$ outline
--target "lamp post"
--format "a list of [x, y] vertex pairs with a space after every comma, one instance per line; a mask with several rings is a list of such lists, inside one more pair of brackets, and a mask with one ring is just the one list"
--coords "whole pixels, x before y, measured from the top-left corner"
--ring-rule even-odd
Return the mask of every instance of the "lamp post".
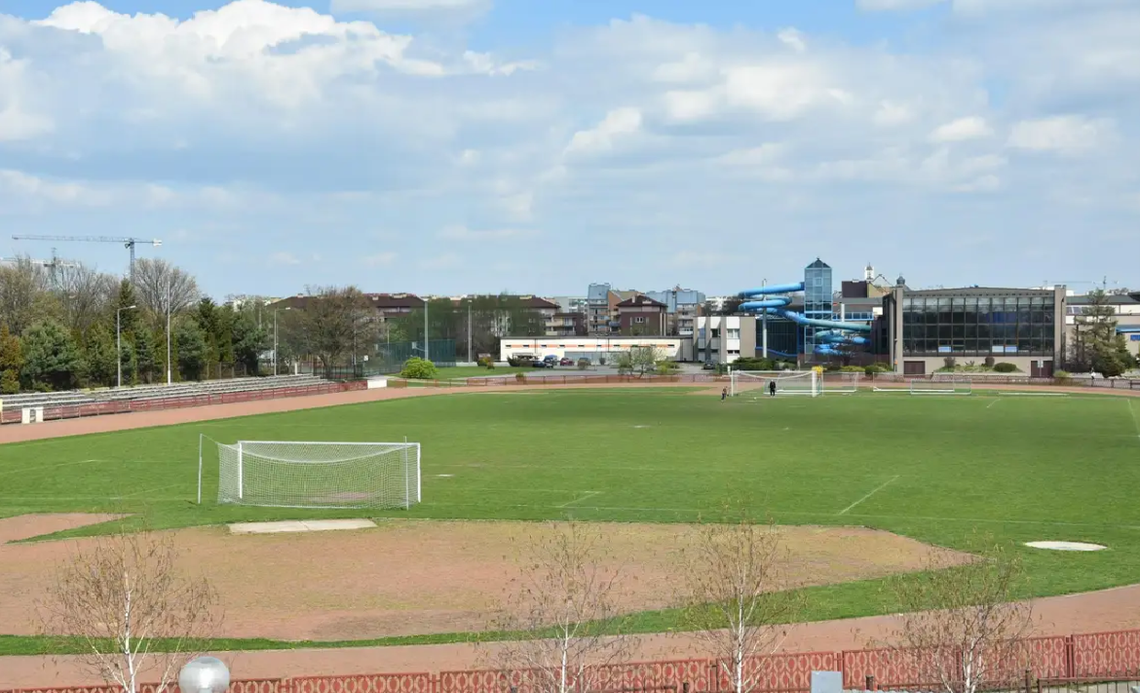
[[117, 387], [121, 389], [122, 383], [121, 362], [122, 358], [121, 347], [121, 311], [128, 310], [136, 308], [136, 304], [116, 309], [116, 338], [117, 360]]
[[225, 663], [215, 657], [207, 656], [202, 656], [190, 661], [181, 669], [178, 679], [178, 685], [181, 693], [224, 693], [230, 684], [230, 673]]
[[[273, 353], [273, 362], [274, 376], [278, 375], [278, 312], [281, 308], [276, 306], [273, 311], [274, 315], [274, 330]], [[286, 306], [284, 310], [291, 310], [291, 306]]]

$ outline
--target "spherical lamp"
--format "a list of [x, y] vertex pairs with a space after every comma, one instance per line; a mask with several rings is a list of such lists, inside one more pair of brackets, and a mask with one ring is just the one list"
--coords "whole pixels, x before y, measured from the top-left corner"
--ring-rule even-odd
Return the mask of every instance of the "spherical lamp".
[[230, 684], [230, 673], [225, 663], [215, 657], [207, 656], [201, 656], [187, 663], [182, 669], [179, 675], [178, 682], [181, 693], [224, 693]]

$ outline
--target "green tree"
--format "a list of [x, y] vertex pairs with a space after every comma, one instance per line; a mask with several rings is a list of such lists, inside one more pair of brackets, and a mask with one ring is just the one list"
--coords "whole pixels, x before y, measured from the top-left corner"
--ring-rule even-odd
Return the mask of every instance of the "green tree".
[[[117, 310], [124, 309], [118, 312], [121, 332], [125, 339], [131, 339], [139, 332], [141, 319], [141, 308], [138, 304], [138, 299], [133, 287], [129, 280], [123, 279], [119, 283], [116, 293], [111, 302], [109, 319], [109, 323], [114, 327]], [[128, 309], [129, 306], [136, 306], [132, 309]]]
[[179, 322], [174, 331], [174, 340], [177, 350], [175, 356], [179, 371], [183, 379], [196, 380], [201, 380], [206, 363], [208, 347], [204, 332], [195, 319], [186, 319]]
[[232, 346], [233, 362], [243, 364], [247, 375], [258, 375], [260, 357], [270, 346], [266, 330], [258, 326], [253, 316], [247, 311], [233, 313], [232, 318]]
[[1110, 297], [1104, 290], [1096, 290], [1088, 295], [1089, 302], [1077, 320], [1076, 341], [1076, 352], [1072, 369], [1089, 370], [1099, 373], [1106, 377], [1116, 377], [1128, 370], [1134, 363], [1123, 335], [1117, 334], [1117, 323], [1115, 309], [1110, 301]]
[[135, 363], [135, 371], [140, 381], [146, 383], [152, 383], [159, 366], [156, 355], [159, 350], [154, 333], [144, 328], [135, 334], [131, 344]]
[[15, 335], [10, 333], [6, 324], [0, 324], [0, 394], [14, 394], [20, 391], [20, 374], [23, 364], [22, 350], [20, 341]]
[[83, 345], [84, 376], [88, 384], [94, 386], [106, 386], [115, 384], [117, 374], [116, 353], [114, 337], [106, 327], [101, 324], [97, 324], [88, 331], [88, 335]]
[[47, 389], [62, 390], [74, 387], [83, 368], [82, 360], [78, 349], [70, 334], [57, 320], [43, 320], [33, 324], [25, 331], [22, 342], [24, 361], [22, 369], [22, 381], [34, 389]]

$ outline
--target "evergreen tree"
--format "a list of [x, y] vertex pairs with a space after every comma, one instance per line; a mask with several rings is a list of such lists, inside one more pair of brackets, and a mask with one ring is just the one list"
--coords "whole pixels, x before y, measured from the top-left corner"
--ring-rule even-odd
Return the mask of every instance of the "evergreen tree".
[[208, 346], [206, 340], [206, 335], [196, 320], [192, 319], [181, 320], [174, 331], [174, 340], [177, 347], [176, 361], [180, 373], [183, 379], [201, 380], [207, 364]]
[[1110, 297], [1104, 290], [1098, 290], [1088, 294], [1089, 302], [1078, 320], [1079, 327], [1078, 338], [1078, 360], [1089, 369], [1106, 377], [1117, 377], [1133, 366], [1134, 360], [1129, 352], [1123, 335], [1117, 334], [1116, 312], [1110, 301]]
[[63, 390], [74, 387], [83, 368], [83, 364], [79, 351], [70, 334], [57, 320], [45, 320], [33, 324], [25, 331], [22, 342], [24, 360], [21, 379], [25, 384], [34, 389]]
[[231, 348], [234, 362], [243, 365], [246, 375], [258, 375], [260, 356], [270, 347], [267, 332], [258, 326], [249, 312], [233, 313], [232, 332], [232, 343]]
[[23, 364], [22, 350], [20, 340], [14, 335], [10, 333], [6, 324], [0, 324], [0, 394], [14, 394], [20, 391], [20, 374]]
[[84, 377], [90, 386], [109, 386], [115, 384], [117, 375], [116, 353], [114, 337], [104, 325], [98, 324], [89, 330], [87, 338], [83, 346]]
[[152, 383], [158, 368], [158, 364], [156, 360], [156, 350], [154, 334], [144, 329], [134, 335], [132, 342], [132, 348], [138, 380], [144, 383]]

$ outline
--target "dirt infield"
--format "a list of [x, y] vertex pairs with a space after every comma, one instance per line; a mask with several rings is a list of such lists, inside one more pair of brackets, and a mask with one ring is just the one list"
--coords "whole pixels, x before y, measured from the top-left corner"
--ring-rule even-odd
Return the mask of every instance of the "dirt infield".
[[[171, 531], [184, 570], [193, 575], [208, 565], [211, 582], [218, 591], [227, 616], [218, 637], [335, 641], [490, 629], [531, 546], [553, 536], [554, 524], [521, 522], [397, 520], [381, 522], [377, 528], [352, 531], [235, 535], [218, 526]], [[858, 528], [780, 527], [782, 545], [789, 551], [787, 583], [773, 587], [831, 584], [920, 569], [930, 549], [953, 561], [970, 559], [964, 554], [927, 547], [919, 542], [886, 532]], [[630, 612], [675, 607], [677, 595], [662, 585], [675, 585], [681, 548], [695, 538], [692, 526], [591, 523], [604, 568], [626, 575], [615, 598], [619, 608]], [[99, 540], [87, 538], [0, 546], [0, 620], [8, 634], [36, 634], [34, 604], [46, 595], [43, 589], [56, 563], [78, 549], [90, 549]], [[70, 514], [25, 516], [0, 520], [0, 541], [12, 541], [113, 518]]]

